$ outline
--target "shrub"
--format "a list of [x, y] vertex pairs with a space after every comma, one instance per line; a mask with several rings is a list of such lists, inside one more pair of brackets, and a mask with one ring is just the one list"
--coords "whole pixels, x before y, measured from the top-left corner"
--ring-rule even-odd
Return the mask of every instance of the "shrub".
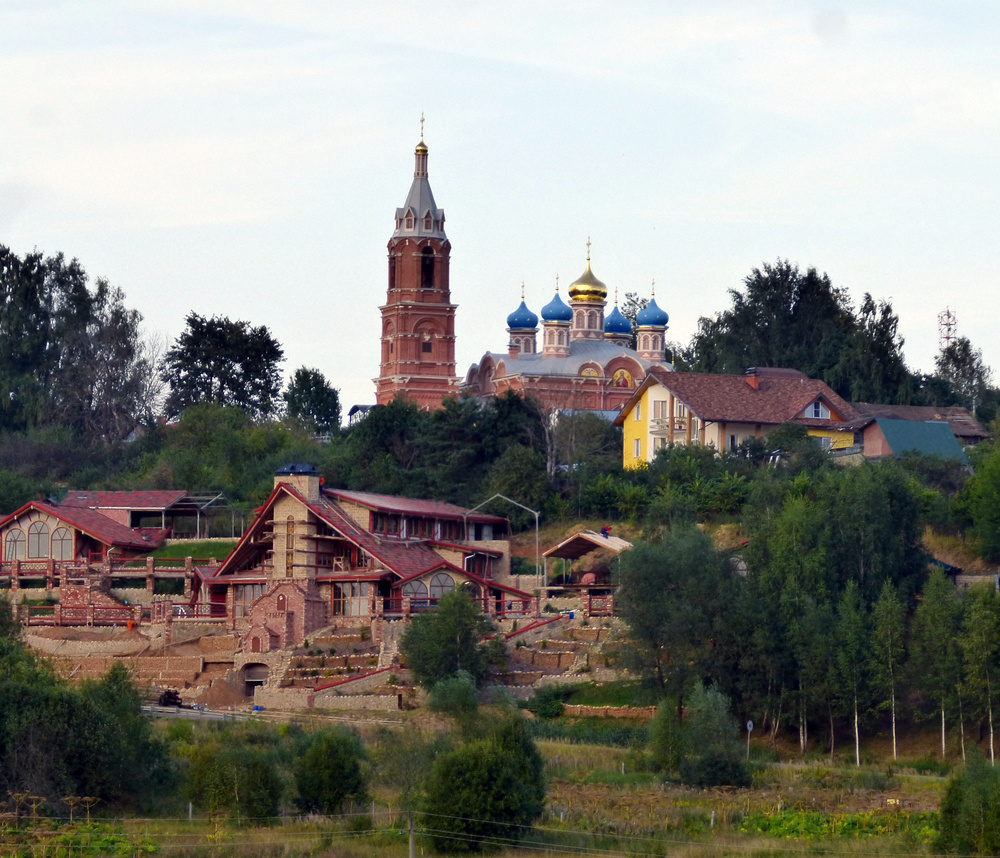
[[751, 785], [751, 777], [744, 763], [730, 756], [714, 752], [710, 752], [684, 760], [680, 763], [679, 770], [681, 779], [685, 784], [696, 787], [727, 786], [746, 787]]
[[359, 739], [344, 729], [327, 729], [315, 734], [306, 751], [296, 760], [293, 769], [298, 795], [297, 804], [302, 811], [330, 814], [337, 813], [348, 798], [362, 798], [365, 794], [365, 784], [360, 764], [364, 752]]
[[1000, 770], [987, 764], [973, 745], [965, 768], [951, 777], [942, 800], [939, 816], [939, 835], [933, 846], [934, 852], [982, 855], [1000, 855]]
[[550, 685], [537, 690], [528, 704], [527, 709], [539, 717], [549, 719], [562, 715], [564, 708], [564, 701], [572, 690], [564, 686]]
[[474, 714], [478, 708], [478, 702], [475, 681], [469, 673], [460, 670], [452, 676], [441, 680], [434, 685], [430, 692], [428, 700], [428, 708], [432, 711], [460, 719], [466, 718]]

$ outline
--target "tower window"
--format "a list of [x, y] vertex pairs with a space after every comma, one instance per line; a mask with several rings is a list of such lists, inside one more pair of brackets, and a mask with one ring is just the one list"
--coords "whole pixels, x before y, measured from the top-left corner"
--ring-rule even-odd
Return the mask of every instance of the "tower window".
[[432, 352], [432, 344], [429, 340], [421, 343], [422, 349], [422, 353], [428, 354]]
[[396, 273], [396, 258], [394, 254], [389, 257], [389, 280], [388, 287], [390, 291], [395, 289]]
[[430, 248], [423, 248], [421, 259], [421, 288], [426, 289], [434, 289], [434, 251]]
[[414, 227], [414, 219], [412, 213], [407, 213], [405, 220], [405, 229], [408, 231], [412, 231]]
[[428, 231], [433, 230], [433, 220], [430, 214], [426, 214], [424, 218], [424, 229]]

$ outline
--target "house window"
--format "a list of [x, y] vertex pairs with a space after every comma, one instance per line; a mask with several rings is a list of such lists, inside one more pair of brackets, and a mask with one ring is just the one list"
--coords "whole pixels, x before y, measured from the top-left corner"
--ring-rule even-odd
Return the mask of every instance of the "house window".
[[634, 439], [634, 458], [640, 458], [641, 450], [640, 439]]
[[19, 529], [15, 529], [8, 532], [6, 539], [4, 559], [8, 561], [25, 559], [26, 550], [26, 541], [24, 532]]
[[635, 421], [640, 421], [641, 417], [642, 403], [638, 402], [635, 406], [633, 412]]
[[35, 559], [48, 558], [49, 554], [49, 527], [43, 522], [35, 522], [29, 526], [27, 552], [28, 559]]
[[455, 588], [455, 584], [454, 580], [451, 576], [444, 573], [438, 573], [432, 577], [430, 584], [430, 598], [435, 601], [439, 599], [446, 593], [453, 591]]
[[823, 419], [830, 419], [830, 410], [822, 401], [816, 400], [807, 407], [804, 416], [808, 418]]
[[73, 559], [73, 537], [71, 531], [63, 527], [59, 527], [52, 533], [52, 547], [51, 556], [53, 560], [60, 561], [69, 561]]
[[828, 436], [822, 436], [818, 438], [821, 448], [827, 451], [831, 450], [832, 448], [833, 439]]
[[730, 434], [729, 437], [729, 441], [728, 450], [735, 450], [738, 445], [738, 439], [736, 434]]
[[425, 610], [429, 607], [427, 585], [421, 581], [409, 581], [402, 586], [402, 596], [410, 598], [410, 607], [412, 611]]

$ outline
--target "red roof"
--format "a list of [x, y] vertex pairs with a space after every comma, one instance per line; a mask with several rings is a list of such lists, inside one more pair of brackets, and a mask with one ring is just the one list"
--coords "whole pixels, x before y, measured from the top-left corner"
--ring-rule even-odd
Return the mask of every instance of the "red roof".
[[[356, 523], [337, 502], [342, 494], [346, 500], [355, 500], [357, 495], [397, 502], [394, 509], [388, 504], [379, 504], [374, 508], [430, 515], [429, 509], [443, 507], [452, 510], [462, 510], [458, 507], [429, 501], [417, 501], [389, 496], [337, 490], [324, 490], [324, 495], [319, 501], [309, 501], [289, 484], [281, 483], [274, 489], [255, 520], [226, 560], [219, 566], [219, 574], [230, 574], [230, 569], [244, 553], [244, 549], [274, 503], [279, 493], [284, 491], [296, 498], [318, 517], [377, 560], [389, 571], [401, 578], [416, 576], [450, 564], [424, 540], [408, 540], [385, 537], [371, 533]], [[476, 519], [470, 516], [471, 520], [506, 521], [490, 516]], [[462, 548], [466, 553], [475, 553], [479, 549]]]
[[[757, 387], [751, 386], [746, 376], [685, 372], [672, 372], [656, 366], [649, 369], [645, 380], [615, 422], [620, 426], [626, 413], [650, 384], [657, 382], [670, 391], [695, 415], [705, 421], [777, 425], [800, 418], [808, 425], [829, 426], [857, 417], [856, 410], [824, 383], [794, 371], [763, 371], [756, 377]], [[834, 413], [829, 420], [800, 417], [805, 408], [818, 399], [822, 399]]]
[[167, 509], [188, 496], [187, 492], [182, 490], [160, 491], [90, 491], [70, 490], [60, 502], [60, 506], [66, 506], [92, 508], [154, 510], [162, 510]]
[[467, 517], [470, 521], [482, 522], [507, 523], [505, 518], [471, 511], [459, 506], [436, 501], [398, 497], [374, 493], [323, 487], [323, 493], [335, 499], [343, 499], [379, 511], [463, 520]]
[[4, 527], [12, 520], [18, 518], [28, 509], [38, 510], [54, 517], [106, 545], [143, 551], [152, 551], [163, 541], [152, 534], [145, 538], [140, 531], [118, 523], [104, 515], [88, 508], [56, 505], [41, 501], [31, 501], [15, 512], [0, 520], [0, 528]]

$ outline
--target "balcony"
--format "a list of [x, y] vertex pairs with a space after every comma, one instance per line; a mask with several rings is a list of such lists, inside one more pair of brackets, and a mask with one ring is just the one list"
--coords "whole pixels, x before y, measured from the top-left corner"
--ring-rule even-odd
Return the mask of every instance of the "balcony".
[[[650, 429], [653, 434], [665, 434], [669, 433], [671, 422], [671, 418], [652, 418], [650, 421]], [[673, 428], [675, 432], [686, 432], [687, 422], [687, 416], [675, 416], [672, 420], [673, 424]]]

